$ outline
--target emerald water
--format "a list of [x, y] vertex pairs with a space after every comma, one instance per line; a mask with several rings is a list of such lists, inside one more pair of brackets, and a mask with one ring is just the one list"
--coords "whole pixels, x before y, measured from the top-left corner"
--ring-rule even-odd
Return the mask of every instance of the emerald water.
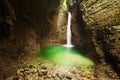
[[38, 54], [37, 57], [42, 59], [45, 60], [55, 63], [59, 64], [68, 65], [74, 65], [89, 66], [93, 66], [94, 64], [90, 59], [86, 58], [83, 52], [73, 47], [67, 47], [59, 45], [55, 45], [57, 46], [50, 46], [42, 48]]

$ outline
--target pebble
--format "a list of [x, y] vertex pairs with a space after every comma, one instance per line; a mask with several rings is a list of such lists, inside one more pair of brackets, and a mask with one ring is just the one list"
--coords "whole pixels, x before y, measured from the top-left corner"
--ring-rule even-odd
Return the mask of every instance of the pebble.
[[[61, 65], [55, 65], [50, 63], [49, 67], [48, 64], [46, 65], [43, 63], [39, 64], [40, 63], [36, 64], [27, 64], [22, 67], [21, 68], [17, 70], [16, 77], [14, 80], [98, 80], [95, 78], [100, 77], [96, 75], [101, 75], [103, 76], [104, 74], [97, 72], [98, 74], [95, 75], [94, 72], [94, 68], [92, 67], [93, 68], [89, 67], [83, 67], [83, 68], [79, 66], [79, 67], [76, 65], [72, 67]], [[112, 73], [111, 77], [113, 76], [114, 79], [116, 75], [117, 74], [113, 74], [114, 73], [109, 71], [111, 70], [105, 68], [105, 70], [109, 72], [107, 73]], [[99, 68], [99, 70], [105, 71], [103, 70], [104, 68], [102, 67]], [[11, 80], [9, 79], [14, 78], [12, 77], [5, 80]], [[102, 80], [105, 78], [101, 78]], [[30, 66], [25, 66], [28, 65]]]
[[66, 78], [67, 78], [71, 80], [72, 78], [72, 76], [68, 74], [67, 73]]
[[43, 76], [43, 74], [41, 70], [38, 71], [38, 76]]
[[42, 69], [41, 71], [43, 75], [47, 75], [47, 72], [49, 71], [45, 70]]
[[83, 70], [88, 70], [89, 73], [89, 69], [82, 69], [81, 71], [81, 67], [79, 70], [78, 68], [74, 66], [75, 67], [70, 67], [70, 68], [63, 65], [64, 66], [60, 65], [54, 65], [54, 64], [49, 66], [42, 63], [43, 64], [39, 64], [34, 66], [34, 64], [29, 64], [29, 66], [27, 66], [18, 70], [17, 73], [19, 80], [25, 80], [23, 79], [28, 80], [79, 80], [83, 79], [81, 77], [85, 78], [83, 77], [85, 77], [89, 79], [91, 79], [91, 77], [93, 73], [94, 72], [90, 72], [89, 74], [86, 75], [90, 75], [88, 76], [84, 75], [86, 74], [85, 71]]
[[55, 77], [55, 80], [62, 80], [58, 77]]

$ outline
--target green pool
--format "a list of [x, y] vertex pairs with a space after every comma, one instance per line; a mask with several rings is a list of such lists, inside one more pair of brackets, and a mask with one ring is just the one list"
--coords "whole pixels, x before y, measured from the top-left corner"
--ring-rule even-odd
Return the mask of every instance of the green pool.
[[56, 46], [49, 46], [42, 48], [39, 52], [36, 57], [41, 59], [45, 60], [59, 64], [70, 65], [74, 65], [89, 66], [93, 66], [94, 65], [93, 61], [92, 61], [86, 57], [85, 56], [83, 52], [79, 50], [74, 47], [67, 47], [59, 45], [54, 45]]

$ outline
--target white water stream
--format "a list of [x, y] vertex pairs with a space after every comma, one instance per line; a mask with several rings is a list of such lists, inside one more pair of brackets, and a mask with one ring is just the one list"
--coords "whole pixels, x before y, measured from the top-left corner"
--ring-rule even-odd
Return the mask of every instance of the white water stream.
[[67, 45], [71, 45], [71, 36], [72, 38], [71, 33], [71, 14], [72, 13], [68, 12], [68, 17], [67, 30]]
[[73, 47], [73, 46], [71, 42], [72, 37], [71, 30], [71, 14], [72, 13], [68, 12], [68, 17], [67, 30], [67, 44], [65, 46], [69, 47]]

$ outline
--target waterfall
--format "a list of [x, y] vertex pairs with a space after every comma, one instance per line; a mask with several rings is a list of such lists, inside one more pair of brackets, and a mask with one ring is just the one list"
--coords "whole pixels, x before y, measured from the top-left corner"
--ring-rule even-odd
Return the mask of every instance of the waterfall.
[[67, 30], [67, 44], [63, 46], [72, 47], [73, 47], [73, 46], [71, 42], [72, 37], [71, 32], [71, 14], [72, 13], [68, 12], [68, 17]]
[[71, 36], [72, 38], [71, 33], [71, 14], [72, 13], [68, 12], [68, 17], [67, 30], [67, 45], [71, 45]]

